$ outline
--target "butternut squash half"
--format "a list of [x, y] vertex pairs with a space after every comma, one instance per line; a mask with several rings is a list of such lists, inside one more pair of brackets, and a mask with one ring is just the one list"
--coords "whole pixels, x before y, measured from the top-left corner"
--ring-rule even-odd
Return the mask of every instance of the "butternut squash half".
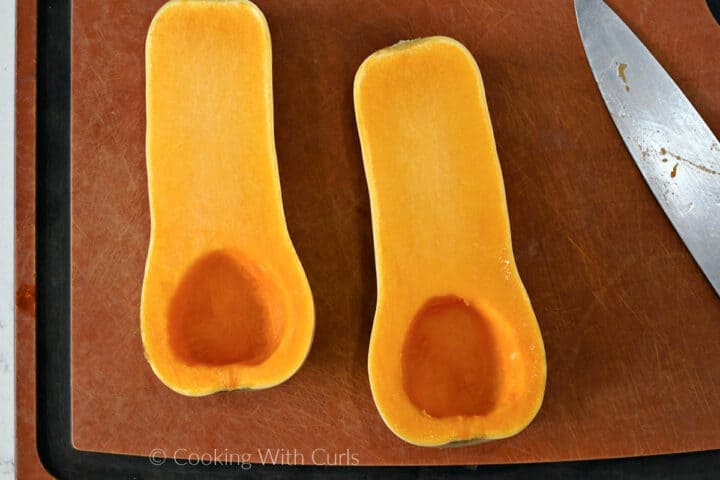
[[519, 433], [534, 418], [543, 399], [546, 376], [544, 348], [536, 318], [514, 262], [504, 188], [481, 77], [474, 59], [463, 45], [445, 36], [403, 42], [375, 53], [363, 62], [354, 81], [354, 103], [371, 203], [378, 295], [369, 351], [368, 369], [373, 398], [385, 423], [401, 439], [420, 446], [436, 446], [499, 439]]
[[283, 212], [273, 132], [271, 45], [267, 23], [261, 11], [247, 0], [192, 0], [169, 2], [158, 11], [148, 32], [146, 47], [147, 136], [146, 140], [151, 232], [141, 303], [141, 330], [146, 356], [156, 375], [170, 388], [185, 395], [203, 395], [223, 390], [267, 388], [281, 383], [298, 370], [310, 349], [314, 328], [314, 309], [309, 285], [288, 233]]

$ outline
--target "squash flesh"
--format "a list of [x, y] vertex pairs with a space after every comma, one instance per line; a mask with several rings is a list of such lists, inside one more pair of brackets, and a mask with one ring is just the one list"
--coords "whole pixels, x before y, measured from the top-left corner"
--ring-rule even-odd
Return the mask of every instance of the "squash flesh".
[[[368, 367], [373, 397], [383, 420], [394, 433], [412, 444], [432, 446], [508, 437], [523, 429], [537, 413], [543, 398], [546, 372], [543, 344], [535, 316], [516, 268], [512, 250], [503, 182], [480, 74], [472, 56], [460, 43], [445, 37], [432, 37], [399, 44], [371, 55], [360, 68], [355, 79], [355, 109], [371, 203], [378, 289], [378, 296], [369, 352]], [[446, 304], [443, 308], [426, 309], [434, 301]]]
[[191, 396], [241, 388], [265, 388], [285, 381], [300, 367], [310, 348], [314, 326], [314, 310], [308, 282], [290, 239], [284, 217], [274, 142], [272, 103], [271, 50], [269, 31], [261, 11], [249, 1], [169, 1], [156, 15], [149, 30], [146, 46], [147, 139], [146, 144], [149, 197], [152, 228], [141, 303], [141, 329], [146, 356], [157, 376], [172, 389]]

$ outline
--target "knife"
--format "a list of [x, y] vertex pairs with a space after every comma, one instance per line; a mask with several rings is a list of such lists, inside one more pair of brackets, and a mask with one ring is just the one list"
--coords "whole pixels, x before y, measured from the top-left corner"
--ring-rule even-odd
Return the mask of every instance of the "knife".
[[608, 110], [627, 148], [655, 197], [697, 263], [716, 291], [720, 296], [720, 142], [673, 80], [626, 24], [601, 0], [574, 0], [577, 20], [582, 41], [592, 72]]

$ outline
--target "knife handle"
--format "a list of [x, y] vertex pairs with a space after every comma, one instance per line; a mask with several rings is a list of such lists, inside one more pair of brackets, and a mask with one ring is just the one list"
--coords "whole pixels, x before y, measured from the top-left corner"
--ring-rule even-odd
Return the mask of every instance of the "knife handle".
[[708, 6], [712, 14], [716, 21], [720, 24], [720, 0], [706, 0]]

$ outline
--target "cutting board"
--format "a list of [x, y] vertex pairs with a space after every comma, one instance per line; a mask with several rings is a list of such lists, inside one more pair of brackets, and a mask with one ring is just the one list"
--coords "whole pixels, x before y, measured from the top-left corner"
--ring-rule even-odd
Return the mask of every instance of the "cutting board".
[[[280, 463], [423, 464], [475, 464], [550, 461], [641, 455], [720, 448], [720, 303], [647, 188], [609, 118], [586, 63], [570, 0], [397, 1], [302, 0], [294, 2], [257, 1], [268, 18], [273, 44], [275, 130], [283, 197], [289, 230], [313, 288], [318, 324], [312, 350], [303, 368], [287, 383], [267, 391], [222, 393], [202, 398], [187, 398], [170, 391], [154, 375], [144, 357], [139, 328], [139, 302], [150, 229], [145, 164], [144, 41], [151, 18], [164, 0], [111, 2], [73, 1], [72, 27], [72, 439], [81, 450], [147, 455], [156, 448], [178, 457], [224, 451], [258, 461], [260, 453], [280, 451]], [[543, 407], [534, 422], [515, 438], [463, 448], [429, 449], [407, 445], [387, 430], [374, 407], [365, 368], [376, 293], [370, 212], [352, 103], [352, 78], [364, 57], [399, 40], [437, 34], [452, 36], [465, 44], [475, 57], [483, 75], [505, 181], [516, 259], [542, 329], [548, 360], [548, 383]], [[717, 54], [720, 33], [703, 0], [617, 0], [609, 1], [667, 68], [715, 132], [720, 132], [720, 59]]]

